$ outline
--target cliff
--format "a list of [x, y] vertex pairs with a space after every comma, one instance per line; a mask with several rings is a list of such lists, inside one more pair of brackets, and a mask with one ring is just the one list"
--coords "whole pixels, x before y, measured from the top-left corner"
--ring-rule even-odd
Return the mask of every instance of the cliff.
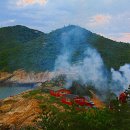
[[43, 72], [38, 72], [40, 73], [32, 72], [27, 72], [24, 70], [16, 70], [18, 71], [14, 71], [13, 73], [4, 72], [0, 72], [0, 84], [2, 81], [2, 83], [7, 81], [9, 82], [24, 83], [34, 83], [45, 82], [45, 81], [53, 79], [51, 78], [54, 77], [55, 74], [52, 72], [47, 72], [49, 71]]

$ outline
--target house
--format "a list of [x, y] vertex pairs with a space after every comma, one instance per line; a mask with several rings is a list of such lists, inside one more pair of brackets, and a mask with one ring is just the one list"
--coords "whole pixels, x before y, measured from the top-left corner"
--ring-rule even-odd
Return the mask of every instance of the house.
[[94, 104], [91, 100], [90, 102], [90, 98], [86, 96], [82, 97], [78, 97], [74, 99], [74, 102], [80, 106], [82, 106], [91, 107], [91, 109], [94, 105]]
[[90, 107], [88, 108], [92, 107], [91, 108], [95, 105], [94, 104], [91, 100], [90, 102], [90, 98], [86, 96], [85, 97], [81, 97], [77, 95], [71, 94], [67, 94], [63, 96], [61, 100], [61, 102], [68, 105], [72, 105], [75, 104], [79, 106]]
[[66, 89], [62, 87], [44, 87], [42, 91], [50, 93], [51, 96], [59, 97], [63, 97], [61, 98], [61, 102], [68, 105], [72, 105], [74, 104], [80, 106], [84, 106], [88, 108], [89, 107], [93, 107], [94, 105], [94, 103], [89, 100], [91, 99], [87, 96], [83, 96], [81, 97], [77, 95], [71, 94], [71, 91]]
[[95, 107], [95, 106], [94, 102], [90, 101], [88, 102], [86, 102], [86, 106], [90, 108]]
[[66, 94], [71, 94], [71, 91], [61, 87], [51, 87], [50, 89], [49, 87], [50, 93], [50, 95], [57, 97], [61, 97]]
[[122, 92], [119, 96], [119, 99], [120, 103], [126, 103], [127, 101], [127, 93], [126, 92]]
[[88, 96], [82, 96], [86, 99], [84, 100], [90, 101], [90, 97]]
[[130, 104], [130, 84], [128, 88], [129, 89], [127, 89], [119, 95], [119, 99], [120, 103], [126, 103]]
[[76, 97], [74, 100], [74, 101], [77, 105], [84, 106], [86, 105], [86, 101], [84, 97]]
[[67, 94], [63, 96], [61, 100], [62, 103], [69, 105], [73, 105], [74, 103], [74, 99], [78, 98], [80, 96], [72, 94], [71, 94]]

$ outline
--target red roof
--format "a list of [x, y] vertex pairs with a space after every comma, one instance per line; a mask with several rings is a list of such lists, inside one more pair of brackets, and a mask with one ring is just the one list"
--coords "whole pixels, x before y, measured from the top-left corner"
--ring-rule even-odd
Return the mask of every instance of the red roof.
[[63, 96], [67, 94], [70, 94], [71, 92], [71, 91], [64, 88], [56, 87], [52, 87], [54, 88], [50, 89], [50, 94], [53, 96], [59, 97]]

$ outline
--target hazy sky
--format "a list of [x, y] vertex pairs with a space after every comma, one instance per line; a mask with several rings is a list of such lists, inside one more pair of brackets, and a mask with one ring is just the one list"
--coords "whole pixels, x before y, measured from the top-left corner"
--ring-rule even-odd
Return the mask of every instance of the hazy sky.
[[87, 29], [91, 31], [116, 40], [121, 41], [130, 42], [130, 0], [0, 0], [0, 25], [1, 27], [6, 26], [19, 24], [23, 25], [40, 30], [45, 32], [49, 32], [65, 25], [71, 24], [78, 25]]

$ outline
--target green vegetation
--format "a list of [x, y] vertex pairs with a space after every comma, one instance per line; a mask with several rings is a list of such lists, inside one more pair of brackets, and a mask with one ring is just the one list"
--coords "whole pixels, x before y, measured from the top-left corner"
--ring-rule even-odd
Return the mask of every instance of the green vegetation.
[[31, 98], [35, 97], [36, 98], [41, 99], [41, 96], [38, 96], [36, 95], [41, 93], [41, 90], [39, 89], [35, 89], [33, 90], [28, 93], [23, 95], [24, 98]]
[[57, 97], [52, 96], [50, 96], [49, 102], [54, 103], [55, 101], [56, 103], [58, 99], [55, 98]]
[[37, 130], [35, 127], [27, 126], [20, 129], [21, 130]]
[[90, 43], [98, 50], [102, 57], [104, 61], [104, 62], [108, 68], [111, 68], [112, 67], [116, 69], [120, 69], [118, 68], [126, 63], [130, 63], [130, 44], [128, 44], [121, 42], [116, 42], [105, 38], [97, 35], [93, 35], [93, 36], [89, 38]]
[[42, 96], [37, 95], [36, 94], [35, 99], [39, 100], [43, 100], [45, 98]]
[[44, 109], [46, 108], [44, 105], [43, 109], [43, 113], [40, 118], [42, 119], [42, 120], [38, 122], [38, 127], [43, 129], [50, 130], [82, 130], [80, 129], [85, 130], [129, 130], [130, 126], [129, 121], [130, 121], [130, 117], [127, 115], [130, 114], [129, 106], [126, 104], [124, 104], [116, 109], [111, 111], [108, 109], [101, 110], [95, 109], [89, 109], [91, 110], [80, 112], [82, 111], [76, 111], [76, 109], [74, 107], [68, 111], [61, 112], [57, 109], [52, 107], [49, 109]]
[[130, 126], [129, 121], [130, 123], [130, 108], [129, 104], [125, 103], [126, 104], [120, 104], [118, 100], [116, 98], [114, 94], [109, 95], [107, 105], [108, 107], [110, 103], [111, 109], [108, 108], [102, 109], [101, 110], [96, 108], [88, 109], [87, 109], [84, 107], [79, 110], [77, 110], [77, 107], [75, 103], [73, 106], [69, 106], [62, 103], [61, 104], [60, 98], [58, 98], [48, 95], [45, 93], [41, 92], [41, 90], [35, 90], [31, 91], [27, 94], [23, 95], [27, 98], [34, 98], [40, 101], [40, 108], [42, 109], [42, 113], [39, 117], [38, 123], [37, 121], [33, 121], [37, 124], [36, 128], [32, 128], [32, 127], [25, 128], [25, 130], [29, 130], [33, 129], [38, 130], [36, 129], [55, 130], [81, 130], [82, 127], [82, 130], [129, 130]]
[[[33, 30], [23, 26], [17, 25], [18, 26], [10, 27], [0, 28], [0, 60], [0, 70], [3, 71], [13, 71], [17, 69], [24, 68], [25, 63], [22, 62], [26, 62], [22, 59], [24, 56], [24, 49], [26, 48], [27, 44], [27, 42], [34, 40], [42, 35], [44, 35], [45, 34], [39, 31]], [[26, 54], [25, 56], [27, 56]]]
[[[14, 70], [23, 68], [27, 71], [37, 71], [52, 70], [54, 66], [55, 60], [60, 52], [61, 46], [61, 36], [63, 32], [67, 32], [75, 27], [80, 29], [85, 32], [84, 33], [84, 37], [86, 37], [86, 40], [81, 42], [80, 46], [76, 49], [73, 55], [72, 62], [75, 62], [83, 58], [83, 54], [86, 44], [89, 43], [92, 47], [96, 48], [99, 53], [100, 53], [107, 68], [109, 69], [112, 67], [118, 70], [120, 66], [125, 64], [126, 63], [130, 63], [130, 44], [129, 44], [118, 42], [113, 41], [98, 35], [76, 26], [70, 26], [66, 27], [53, 31], [49, 34], [45, 34], [41, 32], [36, 30], [30, 29], [26, 27], [18, 25], [19, 26], [0, 28], [0, 70], [3, 71], [14, 71]], [[72, 38], [72, 41], [75, 42], [75, 38]]]
[[88, 112], [81, 112], [73, 111], [67, 112], [62, 112], [54, 111], [54, 109], [52, 113], [51, 111], [45, 112], [43, 113], [42, 120], [43, 121], [39, 122], [39, 126], [41, 126], [43, 130], [44, 129], [51, 130], [53, 127], [53, 130], [80, 130], [82, 127], [82, 130], [86, 130], [84, 129], [91, 130], [102, 130], [107, 128], [111, 126], [112, 122], [112, 121], [107, 119], [109, 119], [109, 113], [105, 111], [94, 111], [94, 113], [90, 111]]

